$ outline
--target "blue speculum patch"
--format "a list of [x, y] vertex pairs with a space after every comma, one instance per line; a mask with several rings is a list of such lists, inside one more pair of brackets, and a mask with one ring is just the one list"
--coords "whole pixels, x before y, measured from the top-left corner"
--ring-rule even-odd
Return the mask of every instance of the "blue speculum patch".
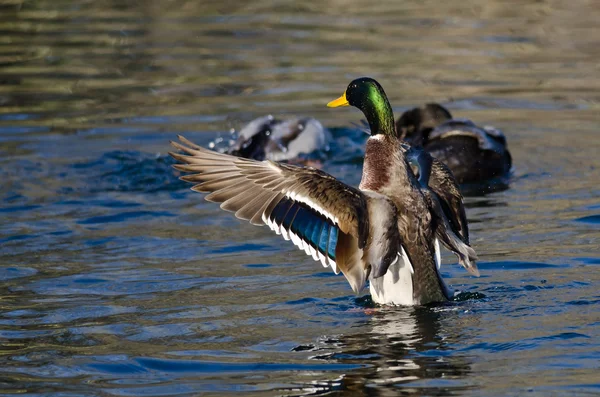
[[286, 199], [282, 199], [275, 207], [269, 219], [289, 231], [290, 231], [317, 250], [323, 255], [335, 260], [335, 252], [337, 244], [339, 229], [326, 218], [305, 204]]

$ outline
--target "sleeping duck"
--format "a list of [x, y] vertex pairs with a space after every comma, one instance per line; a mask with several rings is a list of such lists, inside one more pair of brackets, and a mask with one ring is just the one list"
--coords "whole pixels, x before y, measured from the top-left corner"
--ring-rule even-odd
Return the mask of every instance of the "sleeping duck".
[[510, 171], [512, 164], [511, 156], [507, 148], [506, 139], [502, 132], [492, 127], [487, 126], [481, 127], [475, 125], [472, 121], [463, 119], [453, 119], [449, 111], [440, 105], [433, 103], [404, 112], [398, 120], [396, 126], [400, 138], [413, 146], [421, 147], [450, 168], [459, 183], [477, 183], [486, 181], [494, 178], [506, 176]]
[[449, 300], [453, 295], [439, 273], [438, 241], [454, 252], [462, 265], [473, 274], [477, 274], [476, 255], [468, 243], [468, 232], [461, 198], [454, 179], [444, 179], [445, 168], [436, 173], [442, 165], [425, 153], [403, 144], [396, 135], [392, 110], [382, 87], [373, 79], [362, 78], [352, 81], [341, 97], [329, 103], [328, 107], [355, 106], [363, 112], [370, 126], [371, 136], [367, 139], [361, 184], [356, 188], [347, 185], [321, 170], [267, 160], [259, 161], [211, 151], [180, 137], [181, 143], [171, 143], [185, 154], [170, 153], [180, 163], [174, 167], [190, 174], [180, 178], [195, 184], [191, 190], [208, 194], [205, 200], [221, 203], [220, 207], [255, 225], [266, 225], [272, 230], [336, 273], [342, 272], [355, 292], [360, 292], [369, 280], [369, 286], [374, 302], [382, 304], [417, 305]]
[[287, 161], [297, 159], [302, 155], [308, 155], [315, 152], [328, 150], [328, 145], [331, 139], [329, 131], [323, 127], [319, 121], [310, 117], [279, 120], [270, 115], [253, 120], [240, 130], [234, 144], [225, 150], [226, 153], [241, 157], [259, 160]]

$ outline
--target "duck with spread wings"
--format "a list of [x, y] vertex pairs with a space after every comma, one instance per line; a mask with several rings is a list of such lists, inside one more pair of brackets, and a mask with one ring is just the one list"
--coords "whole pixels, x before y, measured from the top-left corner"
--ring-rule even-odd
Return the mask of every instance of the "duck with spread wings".
[[207, 194], [206, 200], [221, 203], [221, 208], [255, 225], [265, 225], [335, 272], [342, 272], [355, 292], [361, 292], [368, 280], [373, 301], [383, 304], [418, 305], [449, 300], [453, 294], [443, 281], [436, 263], [436, 241], [440, 241], [457, 254], [466, 268], [476, 274], [475, 253], [469, 245], [466, 220], [452, 211], [453, 206], [442, 182], [437, 186], [431, 181], [427, 163], [418, 156], [413, 162], [420, 175], [416, 177], [406, 148], [396, 135], [392, 110], [382, 87], [373, 79], [361, 78], [352, 81], [342, 96], [327, 105], [333, 107], [352, 105], [363, 112], [370, 126], [371, 135], [367, 141], [362, 179], [358, 189], [347, 185], [321, 170], [270, 161], [259, 161], [213, 152], [180, 137], [181, 142], [172, 144], [185, 154], [171, 153], [181, 164], [174, 165], [178, 170], [191, 173], [181, 178], [194, 184], [193, 190]]

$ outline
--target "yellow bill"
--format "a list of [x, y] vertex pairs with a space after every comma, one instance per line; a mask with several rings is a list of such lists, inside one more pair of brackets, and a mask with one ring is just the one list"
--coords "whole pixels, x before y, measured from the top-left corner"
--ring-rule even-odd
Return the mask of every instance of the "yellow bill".
[[346, 98], [346, 92], [340, 96], [340, 97], [328, 103], [327, 106], [332, 108], [344, 106], [349, 106], [349, 103]]

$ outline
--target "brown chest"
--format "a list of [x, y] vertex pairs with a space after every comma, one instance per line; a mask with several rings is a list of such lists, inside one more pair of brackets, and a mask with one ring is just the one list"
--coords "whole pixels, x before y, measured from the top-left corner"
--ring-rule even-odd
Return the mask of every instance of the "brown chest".
[[390, 176], [392, 164], [393, 150], [385, 140], [381, 139], [369, 138], [366, 146], [362, 177], [360, 185], [360, 189], [366, 189], [379, 192], [390, 184]]

